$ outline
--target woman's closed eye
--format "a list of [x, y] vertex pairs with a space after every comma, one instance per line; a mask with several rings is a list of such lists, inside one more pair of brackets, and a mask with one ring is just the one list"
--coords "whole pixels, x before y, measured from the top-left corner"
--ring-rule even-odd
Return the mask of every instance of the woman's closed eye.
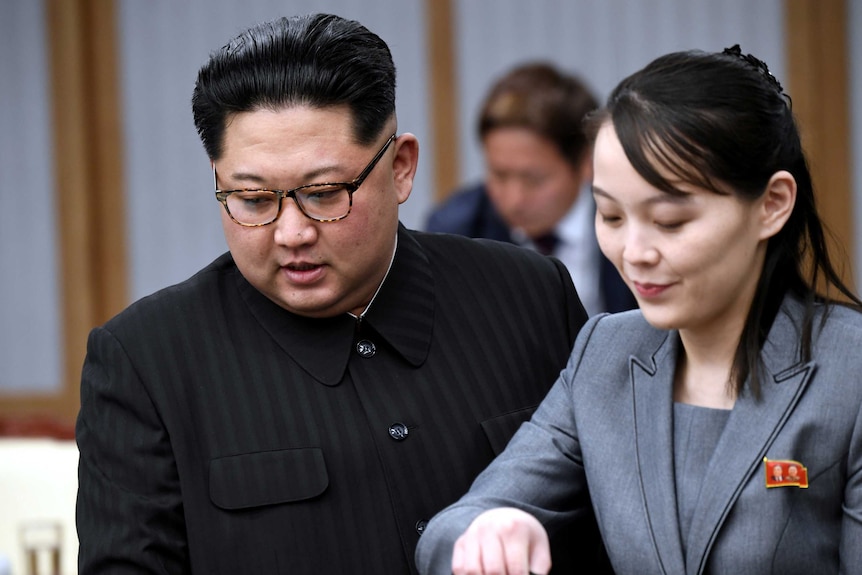
[[675, 220], [673, 221], [655, 221], [655, 225], [661, 229], [668, 231], [675, 231], [680, 229], [686, 222], [682, 220]]
[[607, 213], [603, 213], [599, 212], [599, 216], [603, 224], [610, 226], [619, 225], [622, 221], [621, 216], [615, 214]]

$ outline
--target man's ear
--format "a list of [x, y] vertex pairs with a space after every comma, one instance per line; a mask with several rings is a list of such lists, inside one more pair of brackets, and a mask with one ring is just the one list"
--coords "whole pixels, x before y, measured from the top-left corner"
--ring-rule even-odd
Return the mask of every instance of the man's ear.
[[402, 133], [393, 143], [395, 149], [393, 161], [393, 179], [399, 203], [405, 202], [408, 198], [412, 190], [414, 179], [418, 164], [419, 152], [419, 145], [418, 140], [412, 133]]
[[780, 170], [773, 174], [767, 184], [765, 192], [759, 200], [760, 208], [761, 239], [766, 239], [774, 236], [781, 230], [789, 218], [795, 205], [797, 190], [797, 186], [794, 176], [785, 170]]

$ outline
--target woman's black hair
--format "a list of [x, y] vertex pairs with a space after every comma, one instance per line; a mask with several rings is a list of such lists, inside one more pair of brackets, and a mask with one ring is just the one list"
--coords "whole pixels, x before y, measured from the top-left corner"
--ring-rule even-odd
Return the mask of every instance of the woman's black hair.
[[[622, 81], [609, 96], [606, 106], [588, 119], [589, 131], [594, 135], [602, 124], [610, 120], [627, 157], [636, 171], [651, 185], [670, 194], [681, 194], [668, 176], [720, 194], [732, 193], [750, 201], [762, 196], [772, 175], [784, 169], [796, 179], [797, 198], [786, 225], [768, 241], [765, 261], [734, 359], [730, 383], [735, 394], [741, 394], [748, 379], [753, 395], [760, 396], [760, 350], [786, 293], [795, 294], [806, 306], [800, 350], [802, 361], [810, 360], [815, 305], [822, 302], [848, 304], [860, 309], [862, 302], [840, 278], [828, 254], [825, 228], [816, 208], [813, 185], [790, 100], [764, 62], [748, 54], [741, 54], [738, 44], [719, 53], [687, 51], [664, 55]], [[837, 301], [833, 289], [841, 293], [849, 302]], [[819, 285], [826, 286], [824, 295], [817, 292]]]

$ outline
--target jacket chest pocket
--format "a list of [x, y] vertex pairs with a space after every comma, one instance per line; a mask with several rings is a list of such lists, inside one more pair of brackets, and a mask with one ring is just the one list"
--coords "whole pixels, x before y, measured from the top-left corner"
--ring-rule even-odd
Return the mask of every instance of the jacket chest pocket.
[[504, 449], [521, 424], [530, 419], [538, 406], [531, 406], [493, 417], [480, 422], [482, 428], [489, 441], [494, 454], [499, 455]]
[[209, 488], [211, 501], [220, 509], [235, 510], [307, 500], [319, 496], [327, 489], [329, 482], [322, 450], [318, 448], [300, 448], [241, 454], [213, 459], [210, 463]]

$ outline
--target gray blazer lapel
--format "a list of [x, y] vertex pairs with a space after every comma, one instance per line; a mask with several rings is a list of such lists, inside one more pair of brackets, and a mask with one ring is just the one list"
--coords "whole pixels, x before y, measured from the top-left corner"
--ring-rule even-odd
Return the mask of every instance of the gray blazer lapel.
[[655, 354], [646, 361], [634, 357], [630, 358], [630, 368], [634, 406], [634, 429], [637, 454], [637, 463], [644, 503], [658, 559], [665, 573], [683, 573], [684, 566], [677, 509], [673, 461], [673, 429], [672, 425], [673, 383], [678, 343], [675, 332], [666, 338]]
[[703, 573], [706, 567], [709, 551], [726, 517], [745, 485], [757, 473], [761, 472], [763, 458], [800, 398], [814, 370], [814, 361], [804, 364], [798, 363], [797, 350], [799, 337], [789, 318], [781, 312], [776, 319], [762, 353], [765, 369], [760, 400], [756, 402], [749, 392], [737, 399], [724, 431], [706, 472], [701, 491], [701, 497], [692, 521], [686, 559], [687, 573]]

